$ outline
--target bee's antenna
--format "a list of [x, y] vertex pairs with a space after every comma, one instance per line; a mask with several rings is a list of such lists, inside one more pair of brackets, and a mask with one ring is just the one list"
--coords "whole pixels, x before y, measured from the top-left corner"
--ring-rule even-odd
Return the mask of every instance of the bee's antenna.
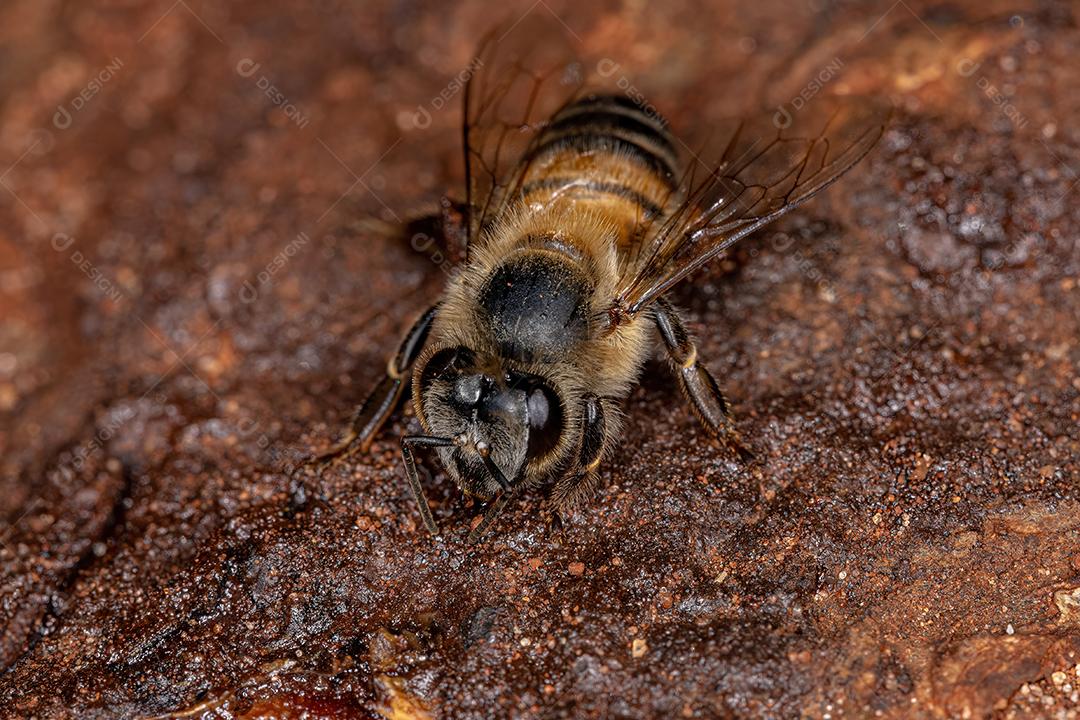
[[513, 489], [503, 491], [490, 506], [485, 513], [482, 520], [479, 525], [471, 531], [467, 539], [468, 544], [475, 543], [486, 532], [502, 513], [506, 505], [515, 493]]
[[477, 447], [485, 467], [502, 489], [498, 497], [494, 500], [485, 513], [481, 522], [469, 534], [467, 542], [474, 543], [486, 532], [502, 513], [509, 500], [514, 496], [516, 488], [509, 482], [490, 456], [490, 447], [484, 443], [478, 443]]
[[476, 447], [486, 468], [493, 478], [500, 486], [505, 494], [511, 489], [511, 485], [507, 480], [502, 472], [490, 457], [490, 446], [483, 442], [477, 442]]
[[401, 446], [402, 456], [411, 490], [418, 504], [424, 525], [431, 534], [438, 534], [438, 528], [431, 513], [425, 493], [420, 483], [417, 471], [415, 457], [412, 449], [413, 445], [424, 447], [443, 447], [456, 445], [455, 438], [421, 435], [409, 435], [401, 438]]

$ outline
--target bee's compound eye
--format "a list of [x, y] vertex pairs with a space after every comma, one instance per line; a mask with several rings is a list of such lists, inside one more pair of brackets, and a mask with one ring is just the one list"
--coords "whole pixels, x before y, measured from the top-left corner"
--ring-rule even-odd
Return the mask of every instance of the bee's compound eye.
[[541, 383], [532, 386], [526, 398], [529, 423], [529, 439], [527, 453], [529, 457], [542, 456], [552, 451], [557, 445], [562, 434], [563, 426], [562, 407], [557, 395], [547, 386]]
[[533, 389], [529, 394], [527, 401], [529, 414], [530, 430], [542, 430], [548, 423], [550, 412], [550, 403], [544, 389], [539, 387]]
[[473, 354], [468, 348], [460, 346], [458, 347], [444, 348], [437, 351], [432, 355], [417, 369], [420, 389], [424, 389], [430, 386], [433, 381], [438, 378], [448, 379], [452, 378], [456, 370], [466, 367], [473, 362]]

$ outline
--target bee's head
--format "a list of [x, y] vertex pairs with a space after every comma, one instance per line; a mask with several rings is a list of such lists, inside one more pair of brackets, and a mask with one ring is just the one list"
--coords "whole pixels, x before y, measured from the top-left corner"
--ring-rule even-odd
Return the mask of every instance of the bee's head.
[[559, 395], [547, 379], [509, 369], [497, 358], [485, 358], [463, 346], [437, 349], [424, 354], [413, 372], [413, 392], [421, 422], [432, 435], [454, 439], [454, 445], [438, 449], [441, 461], [463, 490], [484, 498], [490, 497], [499, 491], [501, 483], [498, 472], [512, 485], [520, 481], [528, 463], [554, 453], [565, 429], [563, 406]]

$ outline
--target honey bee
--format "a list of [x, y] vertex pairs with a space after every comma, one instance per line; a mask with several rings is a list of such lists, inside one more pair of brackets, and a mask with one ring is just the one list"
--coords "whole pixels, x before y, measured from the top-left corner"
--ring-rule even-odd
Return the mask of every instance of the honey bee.
[[854, 99], [821, 101], [778, 123], [770, 116], [717, 129], [715, 149], [692, 150], [671, 132], [665, 119], [636, 94], [611, 88], [611, 61], [598, 65], [608, 79], [590, 77], [574, 53], [562, 53], [550, 30], [518, 32], [531, 40], [524, 48], [497, 29], [482, 42], [463, 92], [466, 199], [459, 223], [449, 205], [443, 230], [461, 257], [440, 300], [416, 321], [389, 362], [384, 377], [356, 413], [345, 439], [315, 459], [323, 463], [366, 449], [410, 387], [413, 409], [424, 432], [400, 438], [405, 472], [427, 530], [438, 533], [417, 469], [415, 450], [430, 447], [460, 490], [490, 503], [468, 539], [482, 537], [521, 489], [545, 486], [556, 510], [568, 509], [594, 492], [602, 459], [618, 445], [621, 408], [658, 336], [682, 393], [706, 430], [745, 456], [726, 398], [665, 293], [741, 239], [809, 199], [857, 163], [881, 137], [889, 113], [874, 103]]

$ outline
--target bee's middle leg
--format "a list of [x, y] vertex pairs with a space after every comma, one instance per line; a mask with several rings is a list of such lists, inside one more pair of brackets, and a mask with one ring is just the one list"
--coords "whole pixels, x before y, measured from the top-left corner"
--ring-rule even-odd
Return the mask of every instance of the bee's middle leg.
[[754, 453], [745, 445], [732, 419], [730, 405], [710, 372], [699, 360], [696, 347], [677, 312], [665, 299], [661, 298], [653, 308], [655, 323], [666, 348], [684, 395], [703, 426], [745, 460], [751, 459]]
[[437, 306], [432, 306], [416, 322], [405, 336], [396, 354], [389, 360], [386, 373], [380, 381], [354, 413], [348, 431], [342, 439], [326, 451], [314, 455], [301, 466], [316, 465], [321, 469], [338, 460], [344, 459], [358, 452], [366, 452], [380, 429], [398, 405], [403, 395], [412, 365], [422, 350], [436, 313]]

